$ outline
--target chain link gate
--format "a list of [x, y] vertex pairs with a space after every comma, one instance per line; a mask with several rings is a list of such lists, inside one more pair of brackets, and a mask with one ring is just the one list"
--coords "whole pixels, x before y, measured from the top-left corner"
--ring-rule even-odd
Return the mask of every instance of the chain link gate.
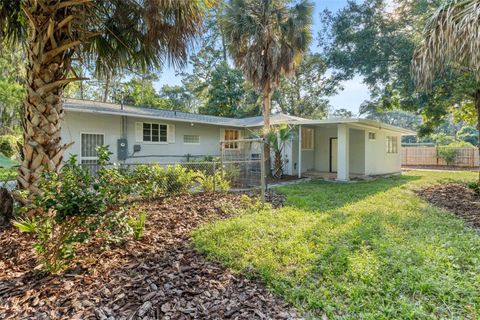
[[220, 158], [222, 174], [231, 181], [231, 188], [238, 191], [256, 189], [260, 189], [262, 201], [265, 201], [266, 179], [264, 149], [265, 143], [263, 139], [239, 139], [237, 140], [224, 140], [220, 142], [221, 157]]

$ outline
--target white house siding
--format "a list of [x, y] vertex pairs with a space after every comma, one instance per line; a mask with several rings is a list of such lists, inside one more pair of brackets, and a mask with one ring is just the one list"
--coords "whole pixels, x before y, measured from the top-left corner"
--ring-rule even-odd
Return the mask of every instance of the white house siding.
[[[365, 140], [365, 175], [375, 175], [395, 173], [401, 172], [401, 135], [395, 132], [391, 132], [386, 130], [370, 129], [366, 129]], [[396, 136], [398, 140], [398, 153], [394, 154], [388, 154], [386, 151], [386, 136]], [[368, 132], [372, 132], [376, 133], [376, 140], [369, 140]]]
[[66, 144], [73, 143], [65, 152], [66, 158], [73, 154], [78, 154], [78, 160], [80, 160], [81, 148], [81, 133], [87, 133], [104, 134], [104, 143], [110, 146], [110, 149], [113, 153], [112, 160], [117, 160], [117, 152], [116, 148], [117, 144], [117, 139], [121, 137], [121, 116], [96, 114], [66, 111], [62, 128], [62, 142]]
[[[224, 139], [223, 132], [228, 127], [222, 127], [213, 125], [199, 124], [192, 124], [183, 122], [179, 122], [155, 120], [144, 118], [135, 118], [129, 117], [127, 120], [127, 134], [129, 154], [133, 155], [133, 145], [141, 145], [141, 151], [136, 153], [125, 162], [129, 163], [162, 162], [185, 160], [184, 156], [188, 154], [192, 156], [220, 156], [220, 140]], [[175, 138], [174, 142], [166, 143], [159, 143], [137, 142], [136, 135], [136, 122], [144, 122], [166, 124], [175, 126]], [[184, 143], [184, 135], [200, 135], [200, 144], [190, 144]], [[242, 137], [244, 135], [243, 129], [240, 129]], [[165, 157], [167, 156], [181, 156], [179, 157]], [[230, 128], [234, 130], [239, 128]], [[162, 157], [157, 156], [162, 155]]]
[[349, 165], [350, 173], [354, 174], [365, 175], [365, 134], [366, 130], [356, 129], [352, 129], [352, 127], [349, 131]]
[[[127, 117], [126, 133], [128, 142], [128, 153], [130, 157], [124, 162], [129, 163], [168, 162], [185, 161], [185, 155], [189, 154], [193, 156], [220, 156], [220, 142], [223, 138], [224, 130], [229, 128], [240, 130], [240, 137], [244, 136], [244, 130], [240, 128], [224, 127], [213, 125], [179, 122], [148, 119], [149, 118], [141, 118]], [[101, 133], [105, 135], [105, 143], [113, 153], [111, 157], [112, 161], [118, 162], [117, 150], [117, 140], [122, 138], [122, 116], [108, 115], [67, 111], [64, 125], [62, 129], [62, 139], [64, 143], [74, 142], [73, 146], [68, 149], [66, 154], [76, 154], [80, 155], [81, 150], [80, 141], [81, 133]], [[175, 140], [168, 143], [159, 143], [137, 142], [136, 131], [136, 122], [157, 123], [171, 125], [175, 125]], [[188, 144], [184, 143], [184, 135], [200, 135], [200, 144]], [[133, 154], [134, 145], [141, 145], [141, 151]]]

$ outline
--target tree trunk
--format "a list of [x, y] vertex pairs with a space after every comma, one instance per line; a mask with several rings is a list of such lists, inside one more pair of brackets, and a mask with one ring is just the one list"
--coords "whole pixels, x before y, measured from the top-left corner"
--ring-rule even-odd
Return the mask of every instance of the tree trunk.
[[[477, 123], [476, 127], [478, 131], [478, 138], [477, 145], [479, 156], [479, 162], [480, 160], [480, 89], [478, 89], [475, 94], [475, 104], [477, 115]], [[478, 181], [480, 184], [480, 167], [478, 170]]]
[[60, 1], [65, 6], [59, 10], [59, 0], [42, 1], [44, 5], [38, 5], [36, 1], [27, 1], [24, 7], [28, 14], [29, 20], [28, 61], [26, 69], [27, 73], [26, 85], [27, 95], [24, 104], [22, 124], [24, 141], [23, 150], [24, 158], [19, 169], [18, 182], [19, 188], [30, 191], [29, 199], [39, 192], [37, 185], [43, 171], [57, 172], [61, 168], [65, 146], [61, 142], [61, 126], [64, 115], [62, 97], [64, 87], [70, 82], [79, 79], [66, 79], [71, 67], [71, 57], [76, 46], [81, 44], [80, 39], [71, 39], [77, 34], [71, 24], [79, 22], [74, 19], [69, 22], [65, 22], [69, 16], [79, 16], [79, 11], [84, 8], [73, 1]]
[[[265, 138], [270, 129], [270, 124], [271, 102], [271, 98], [272, 94], [270, 89], [268, 88], [263, 91], [263, 99], [262, 112], [264, 120], [264, 125], [263, 129], [264, 133], [263, 135]], [[266, 176], [271, 176], [271, 171], [270, 148], [268, 144], [269, 143], [265, 143], [264, 148], [264, 154], [265, 164]]]
[[4, 188], [0, 188], [0, 226], [9, 224], [10, 222], [13, 218], [13, 210], [14, 200], [8, 190]]
[[102, 102], [107, 102], [109, 94], [110, 85], [111, 79], [111, 75], [109, 71], [106, 76], [104, 88], [104, 92]]

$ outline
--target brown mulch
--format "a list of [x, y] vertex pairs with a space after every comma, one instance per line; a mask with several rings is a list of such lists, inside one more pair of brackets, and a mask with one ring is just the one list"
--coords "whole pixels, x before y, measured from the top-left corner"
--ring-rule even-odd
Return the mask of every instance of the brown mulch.
[[443, 208], [454, 213], [464, 219], [469, 224], [476, 228], [480, 228], [480, 198], [473, 191], [463, 184], [453, 183], [444, 184], [434, 185], [418, 191], [416, 193], [435, 206]]
[[437, 166], [429, 165], [402, 165], [402, 169], [407, 170], [416, 170], [414, 169], [423, 170], [429, 170], [450, 171], [476, 171], [480, 170], [480, 167], [473, 167], [453, 166], [449, 166], [441, 165]]
[[270, 293], [258, 282], [233, 273], [216, 263], [208, 261], [191, 246], [190, 232], [200, 224], [229, 216], [222, 208], [239, 203], [239, 194], [199, 194], [177, 197], [164, 202], [152, 202], [138, 205], [149, 213], [144, 237], [139, 241], [129, 241], [125, 245], [102, 251], [98, 250], [99, 244], [92, 245], [80, 252], [74, 268], [58, 276], [46, 275], [35, 269], [35, 263], [32, 247], [31, 235], [21, 233], [14, 228], [0, 229], [0, 319], [215, 319], [294, 319], [301, 318], [290, 307]]

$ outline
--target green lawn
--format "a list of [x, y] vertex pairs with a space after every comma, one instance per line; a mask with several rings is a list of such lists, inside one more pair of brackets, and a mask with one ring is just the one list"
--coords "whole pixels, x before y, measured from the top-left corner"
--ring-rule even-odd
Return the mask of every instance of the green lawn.
[[304, 312], [309, 317], [315, 318], [325, 314], [332, 319], [480, 319], [480, 235], [464, 225], [463, 221], [448, 212], [431, 207], [415, 195], [413, 190], [427, 184], [452, 180], [474, 180], [476, 173], [421, 172], [416, 170], [397, 177], [368, 182], [344, 184], [315, 181], [305, 184], [280, 188], [287, 196], [287, 205], [282, 209], [243, 215], [202, 227], [194, 233], [194, 241], [199, 249], [230, 267], [259, 277], [275, 292]]

